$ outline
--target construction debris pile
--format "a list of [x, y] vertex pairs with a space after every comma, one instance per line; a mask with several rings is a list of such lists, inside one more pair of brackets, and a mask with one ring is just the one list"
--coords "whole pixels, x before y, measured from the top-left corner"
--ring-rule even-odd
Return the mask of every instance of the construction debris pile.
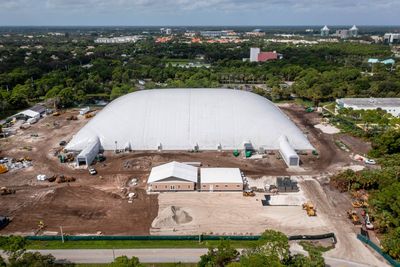
[[7, 188], [8, 187], [1, 187], [0, 190], [0, 195], [6, 195], [15, 194], [16, 190]]
[[37, 174], [37, 180], [40, 181], [56, 182], [57, 183], [75, 182], [76, 180], [76, 178], [75, 177], [71, 177], [62, 175], [53, 175], [48, 177], [48, 176], [43, 174], [39, 174], [38, 176]]
[[24, 157], [19, 159], [9, 158], [5, 157], [5, 158], [0, 159], [0, 173], [4, 173], [8, 171], [17, 170], [30, 167], [32, 166], [32, 160], [28, 157]]

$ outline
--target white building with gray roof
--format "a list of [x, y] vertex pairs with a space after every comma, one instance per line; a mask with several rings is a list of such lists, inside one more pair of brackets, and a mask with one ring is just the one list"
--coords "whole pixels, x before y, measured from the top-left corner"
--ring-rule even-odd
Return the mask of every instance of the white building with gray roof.
[[344, 98], [336, 100], [336, 109], [347, 108], [351, 108], [354, 110], [375, 110], [379, 108], [396, 117], [400, 117], [400, 98]]

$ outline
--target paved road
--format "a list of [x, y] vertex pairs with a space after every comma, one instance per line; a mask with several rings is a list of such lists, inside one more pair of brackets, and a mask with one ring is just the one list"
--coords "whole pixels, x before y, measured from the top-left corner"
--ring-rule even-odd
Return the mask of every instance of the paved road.
[[[174, 262], [191, 263], [200, 261], [200, 256], [206, 253], [208, 249], [114, 249], [116, 250], [108, 249], [62, 249], [60, 250], [33, 250], [45, 254], [51, 254], [57, 258], [60, 262], [89, 263], [109, 263], [113, 261], [114, 257], [125, 255], [129, 257], [134, 256], [138, 257], [141, 262], [147, 263], [170, 262]], [[333, 267], [364, 267], [368, 265], [330, 257], [325, 257], [325, 263]]]

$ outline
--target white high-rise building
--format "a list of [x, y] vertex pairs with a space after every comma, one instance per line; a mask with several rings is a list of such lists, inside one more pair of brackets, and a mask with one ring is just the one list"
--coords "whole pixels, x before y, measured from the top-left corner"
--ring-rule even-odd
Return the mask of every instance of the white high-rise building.
[[258, 62], [258, 55], [259, 55], [261, 51], [260, 52], [260, 48], [250, 48], [250, 62]]
[[328, 25], [325, 25], [321, 30], [321, 36], [324, 37], [329, 36], [330, 29], [326, 26]]
[[386, 33], [384, 36], [384, 43], [389, 44], [400, 44], [400, 33]]
[[349, 29], [349, 35], [352, 37], [357, 37], [358, 35], [358, 29], [355, 24], [354, 26], [353, 24], [352, 28]]

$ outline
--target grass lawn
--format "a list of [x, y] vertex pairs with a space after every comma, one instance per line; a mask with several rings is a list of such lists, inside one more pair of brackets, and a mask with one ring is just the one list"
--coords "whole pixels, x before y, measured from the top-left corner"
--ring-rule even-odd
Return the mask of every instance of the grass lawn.
[[[219, 242], [219, 240], [206, 241], [199, 243], [198, 241], [184, 240], [180, 241], [172, 240], [153, 240], [149, 241], [135, 240], [114, 240], [110, 241], [106, 240], [91, 240], [89, 241], [66, 241], [64, 244], [60, 241], [29, 241], [28, 244], [27, 249], [124, 249], [133, 248], [137, 249], [146, 248], [206, 248], [211, 245], [215, 245], [216, 246]], [[246, 248], [251, 246], [255, 241], [231, 241], [230, 242], [233, 247], [238, 248]]]

